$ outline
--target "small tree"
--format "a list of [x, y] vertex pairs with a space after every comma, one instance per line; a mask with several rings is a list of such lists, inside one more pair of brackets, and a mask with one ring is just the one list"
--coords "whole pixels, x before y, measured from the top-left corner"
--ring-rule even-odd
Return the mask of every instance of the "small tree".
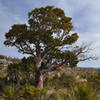
[[[36, 76], [35, 74], [36, 82], [36, 86], [40, 88], [41, 90], [43, 87], [43, 74], [44, 72], [53, 70], [65, 64], [67, 66], [69, 61], [69, 65], [74, 65], [78, 63], [76, 53], [70, 52], [67, 48], [68, 45], [71, 45], [77, 41], [78, 37], [77, 33], [73, 33], [73, 35], [71, 31], [73, 28], [73, 26], [71, 22], [72, 18], [65, 16], [65, 14], [63, 10], [59, 8], [55, 8], [52, 6], [49, 6], [45, 7], [37, 8], [28, 13], [28, 25], [24, 24], [14, 24], [7, 34], [5, 35], [6, 39], [4, 43], [5, 45], [9, 46], [13, 46], [17, 47], [18, 51], [23, 53], [28, 54], [33, 56], [35, 60], [35, 68]], [[71, 56], [75, 56], [73, 59], [69, 60], [71, 54]], [[74, 63], [70, 62], [74, 59]]]

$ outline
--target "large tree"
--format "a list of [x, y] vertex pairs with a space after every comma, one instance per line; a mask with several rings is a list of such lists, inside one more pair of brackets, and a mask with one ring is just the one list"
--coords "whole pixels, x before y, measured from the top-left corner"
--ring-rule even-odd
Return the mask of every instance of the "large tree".
[[36, 83], [38, 87], [42, 89], [43, 87], [43, 72], [46, 71], [45, 69], [55, 68], [67, 63], [68, 59], [69, 50], [67, 49], [68, 45], [71, 45], [77, 41], [78, 37], [77, 33], [72, 33], [73, 26], [71, 20], [73, 19], [71, 18], [66, 16], [63, 10], [59, 8], [56, 8], [52, 6], [48, 6], [46, 7], [37, 8], [28, 13], [28, 24], [14, 24], [6, 35], [5, 34], [6, 39], [4, 43], [5, 45], [9, 46], [13, 46], [17, 47], [18, 51], [23, 53], [32, 55], [34, 57], [36, 65]]

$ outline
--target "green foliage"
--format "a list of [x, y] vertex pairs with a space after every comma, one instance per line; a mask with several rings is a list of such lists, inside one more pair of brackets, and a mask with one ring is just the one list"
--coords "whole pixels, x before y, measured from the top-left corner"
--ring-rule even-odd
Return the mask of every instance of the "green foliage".
[[[58, 75], [57, 75], [48, 81], [45, 81], [46, 83], [47, 88], [49, 87], [53, 89], [55, 91], [47, 96], [47, 89], [44, 89], [40, 90], [39, 88], [34, 87], [33, 83], [34, 84], [35, 80], [39, 80], [40, 77], [36, 77], [36, 74], [40, 73], [46, 69], [48, 69], [53, 66], [62, 66], [62, 65], [70, 67], [76, 67], [78, 62], [78, 56], [81, 52], [83, 54], [82, 49], [85, 49], [83, 48], [77, 48], [73, 51], [70, 51], [70, 49], [65, 49], [68, 47], [67, 46], [71, 45], [77, 41], [78, 37], [77, 33], [73, 33], [71, 32], [73, 28], [72, 21], [71, 23], [72, 18], [65, 16], [65, 14], [63, 10], [59, 8], [56, 8], [52, 6], [48, 6], [46, 7], [36, 8], [30, 12], [29, 11], [28, 18], [28, 25], [24, 24], [14, 24], [9, 31], [5, 35], [6, 41], [5, 39], [4, 44], [7, 46], [13, 46], [17, 47], [18, 51], [26, 54], [30, 54], [32, 57], [27, 58], [23, 58], [21, 62], [19, 63], [10, 64], [8, 67], [7, 71], [8, 75], [6, 79], [6, 80], [9, 84], [13, 84], [13, 88], [12, 86], [3, 87], [5, 88], [3, 92], [3, 97], [8, 100], [18, 100], [22, 96], [23, 99], [28, 100], [94, 100], [95, 93], [94, 92], [92, 88], [91, 88], [86, 84], [81, 84], [77, 85], [75, 81], [75, 76], [73, 75], [62, 74], [59, 78]], [[89, 82], [94, 81], [97, 86], [99, 82], [100, 84], [99, 77], [97, 76], [90, 76], [89, 81]], [[84, 58], [85, 60], [84, 55], [83, 55], [80, 56]], [[18, 87], [18, 91], [17, 92], [16, 86]], [[65, 90], [64, 89], [68, 91], [66, 92], [62, 92]], [[86, 79], [85, 75], [83, 75], [83, 79], [85, 77]], [[59, 91], [62, 89], [61, 93]], [[32, 85], [27, 85], [27, 84], [31, 84]], [[3, 57], [1, 56], [1, 58], [5, 58]], [[21, 86], [23, 85], [24, 87]]]
[[56, 74], [55, 77], [52, 77], [54, 78], [48, 81], [48, 85], [50, 88], [50, 86], [55, 89], [57, 90], [63, 88], [70, 88], [74, 86], [75, 84], [74, 82], [73, 84], [74, 78], [74, 76], [72, 75], [63, 74], [63, 76], [62, 74], [59, 78]]
[[21, 94], [20, 92], [16, 90], [13, 86], [6, 86], [4, 89], [3, 93], [2, 94], [3, 98], [6, 100], [19, 100], [17, 99], [21, 100], [18, 98], [20, 98]]
[[31, 73], [29, 72], [34, 73], [35, 69], [35, 61], [33, 57], [31, 56], [27, 58], [23, 58], [21, 63], [22, 67], [22, 69], [24, 72]]
[[69, 75], [65, 74], [63, 74], [60, 78], [61, 83], [62, 81], [62, 86], [67, 87], [65, 88], [70, 88], [74, 86], [76, 84], [72, 82], [74, 81], [74, 75], [70, 74]]
[[78, 85], [76, 92], [75, 90], [76, 99], [79, 100], [95, 100], [96, 96], [96, 92], [92, 89], [94, 88], [92, 88], [86, 84], [79, 84], [79, 87]]
[[100, 81], [100, 72], [94, 72], [90, 74], [90, 76], [89, 74], [87, 78], [89, 82], [92, 86], [92, 87], [98, 89], [96, 90], [100, 90], [100, 85], [99, 87]]
[[[34, 58], [37, 64], [39, 57], [44, 60], [41, 63], [41, 65], [44, 64], [48, 65], [48, 63], [53, 62], [54, 65], [57, 64], [64, 62], [64, 64], [65, 64], [72, 67], [77, 65], [78, 61], [76, 60], [78, 60], [76, 56], [73, 52], [71, 52], [68, 50], [63, 50], [60, 48], [67, 48], [64, 46], [71, 45], [77, 41], [78, 37], [77, 33], [71, 33], [70, 35], [70, 30], [71, 32], [73, 28], [72, 21], [71, 23], [72, 18], [66, 16], [63, 10], [59, 8], [56, 8], [52, 6], [48, 6], [46, 7], [36, 8], [30, 12], [29, 11], [28, 18], [28, 26], [25, 24], [14, 24], [9, 31], [10, 32], [7, 32], [5, 36], [6, 38], [4, 44], [8, 46], [14, 46], [18, 48], [19, 52], [20, 52], [32, 55]], [[59, 51], [59, 55], [58, 53]], [[61, 55], [63, 56], [60, 56]], [[50, 60], [47, 60], [48, 59]]]
[[52, 93], [49, 97], [48, 100], [59, 100], [60, 98], [59, 99], [59, 94], [56, 92]]
[[46, 94], [47, 96], [47, 90], [46, 89], [40, 90], [40, 89], [35, 87], [32, 85], [26, 85], [19, 88], [19, 87], [10, 86], [6, 86], [3, 91], [2, 94], [2, 98], [3, 96], [4, 100], [47, 100]]
[[23, 96], [25, 99], [26, 100], [39, 100], [40, 98], [40, 89], [38, 88], [33, 87], [35, 86], [28, 85], [24, 88], [24, 92]]
[[[63, 10], [59, 8], [55, 8], [52, 6], [46, 6], [48, 7], [43, 8], [45, 7], [37, 8], [35, 9], [30, 12], [29, 13], [29, 21], [28, 19], [29, 26], [25, 25], [26, 24], [21, 24], [13, 25], [11, 30], [9, 30], [9, 32], [5, 35], [7, 40], [4, 42], [6, 46], [7, 45], [19, 47], [22, 43], [22, 46], [26, 46], [26, 42], [30, 43], [31, 44], [35, 44], [35, 42], [41, 40], [41, 44], [42, 42], [44, 46], [45, 45], [49, 46], [51, 44], [55, 46], [53, 47], [62, 45], [67, 44], [71, 44], [77, 40], [78, 38], [77, 33], [75, 33], [71, 35], [66, 35], [72, 30], [73, 26], [71, 22], [71, 18], [70, 17], [66, 17], [64, 12]], [[61, 39], [61, 35], [60, 37], [61, 32], [63, 32], [62, 39], [64, 34], [65, 37], [62, 41]], [[56, 34], [59, 36], [56, 38], [51, 35]], [[27, 51], [27, 48], [24, 48], [25, 51]], [[23, 52], [20, 48], [18, 49], [22, 52]]]
[[26, 85], [23, 89], [24, 93], [23, 91], [23, 98], [26, 100], [46, 100], [46, 96], [47, 90], [46, 89], [40, 90], [40, 89], [35, 87], [32, 85]]
[[67, 66], [72, 67], [76, 67], [78, 62], [78, 58], [75, 54], [75, 53], [71, 51], [67, 51], [65, 56], [67, 57], [66, 60], [67, 58], [66, 64]]
[[63, 91], [60, 95], [61, 100], [72, 100], [68, 97], [67, 93], [63, 93]]
[[87, 80], [87, 74], [86, 73], [82, 73], [81, 76], [82, 78], [86, 78]]
[[0, 59], [5, 59], [6, 57], [7, 56], [1, 55], [0, 54]]
[[12, 81], [13, 83], [20, 84], [24, 84], [30, 81], [30, 80], [33, 81], [34, 79], [34, 74], [35, 68], [34, 67], [35, 63], [33, 57], [28, 57], [30, 58], [25, 59], [27, 58], [23, 58], [21, 62], [17, 64], [13, 63], [15, 64], [12, 64], [8, 65], [8, 70], [7, 68], [8, 76], [9, 81]]
[[[55, 76], [47, 80], [44, 80], [45, 85], [43, 89], [41, 91], [38, 87], [37, 89], [34, 85], [17, 85], [17, 87], [14, 83], [12, 87], [10, 82], [10, 86], [7, 86], [7, 80], [5, 81], [3, 81], [3, 78], [0, 83], [2, 82], [3, 86], [2, 84], [3, 91], [0, 87], [0, 96], [1, 94], [3, 99], [4, 97], [4, 100], [98, 100], [96, 99], [99, 92], [99, 88], [97, 89], [95, 88], [99, 87], [99, 83], [97, 83], [97, 78], [99, 81], [99, 72], [94, 72], [89, 74], [84, 72], [77, 73], [79, 74], [77, 75], [81, 76], [81, 78], [86, 78], [87, 80], [88, 81], [84, 83], [77, 83], [76, 84], [75, 79], [77, 72], [76, 70], [76, 74], [72, 73], [69, 74], [65, 73], [59, 75], [59, 74], [56, 70], [55, 75]], [[31, 81], [28, 81], [28, 84], [31, 84]], [[0, 99], [1, 100], [1, 97]]]
[[[77, 33], [73, 33], [71, 32], [73, 28], [72, 21], [71, 23], [72, 18], [66, 16], [63, 10], [59, 8], [56, 8], [52, 6], [48, 6], [46, 7], [36, 8], [30, 12], [29, 11], [28, 18], [28, 25], [24, 24], [14, 24], [11, 28], [5, 35], [6, 40], [4, 42], [5, 45], [8, 46], [13, 46], [17, 47], [18, 51], [24, 54], [29, 54], [34, 57], [35, 65], [36, 66], [35, 69], [36, 73], [35, 78], [37, 86], [40, 81], [39, 78], [39, 73], [44, 72], [42, 71], [46, 68], [47, 69], [53, 65], [54, 66], [60, 66], [65, 64], [70, 66], [72, 67], [76, 66], [78, 62], [77, 59], [76, 55], [73, 53], [68, 51], [68, 49], [63, 50], [62, 48], [66, 48], [66, 46], [71, 45], [77, 41], [78, 37]], [[17, 81], [22, 75], [22, 71], [17, 71], [15, 76], [17, 76], [16, 78], [18, 78]], [[61, 55], [60, 58], [57, 56], [57, 52], [60, 52]], [[72, 56], [75, 56], [74, 59], [70, 59]], [[13, 65], [16, 66], [21, 66], [22, 64], [20, 65]], [[19, 70], [22, 67], [18, 67]], [[69, 53], [70, 53], [71, 57], [69, 55]], [[71, 60], [66, 59], [68, 58]], [[23, 71], [25, 69], [24, 67]], [[29, 70], [31, 70], [30, 68]], [[19, 74], [17, 74], [18, 72]], [[19, 76], [17, 75], [21, 75]], [[13, 79], [15, 80], [15, 78]], [[44, 65], [46, 66], [43, 66]]]

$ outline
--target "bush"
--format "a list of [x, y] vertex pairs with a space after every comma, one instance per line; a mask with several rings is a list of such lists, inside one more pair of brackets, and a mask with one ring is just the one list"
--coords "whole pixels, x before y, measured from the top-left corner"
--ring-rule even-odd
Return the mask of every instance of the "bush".
[[7, 57], [3, 55], [0, 55], [0, 59], [6, 59]]
[[23, 58], [21, 62], [17, 64], [18, 63], [15, 63], [8, 65], [7, 74], [8, 72], [9, 82], [10, 82], [14, 84], [19, 85], [17, 84], [22, 85], [20, 84], [24, 85], [29, 83], [34, 84], [33, 81], [34, 83], [34, 72], [35, 70], [34, 65], [35, 63], [33, 58], [31, 57], [27, 58]]
[[31, 85], [26, 85], [23, 89], [24, 93], [23, 91], [23, 98], [26, 100], [46, 100], [46, 93], [47, 91], [45, 89], [41, 90], [40, 89], [35, 87]]
[[86, 84], [81, 83], [81, 85], [80, 83], [75, 91], [75, 94], [76, 100], [95, 100], [96, 96], [96, 94], [95, 90]]
[[20, 100], [20, 98], [22, 94], [19, 90], [16, 89], [12, 86], [6, 86], [3, 91], [2, 95], [5, 100]]

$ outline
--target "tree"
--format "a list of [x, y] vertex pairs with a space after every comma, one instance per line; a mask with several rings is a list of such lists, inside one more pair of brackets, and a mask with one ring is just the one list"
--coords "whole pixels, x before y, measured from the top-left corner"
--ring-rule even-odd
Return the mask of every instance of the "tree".
[[28, 25], [26, 24], [14, 24], [9, 31], [5, 34], [6, 39], [4, 42], [5, 45], [9, 46], [13, 46], [17, 47], [18, 51], [23, 53], [28, 54], [33, 56], [35, 60], [36, 76], [36, 83], [37, 87], [41, 88], [42, 90], [43, 86], [43, 72], [45, 72], [44, 66], [47, 66], [45, 67], [46, 69], [51, 68], [55, 68], [61, 66], [66, 63], [67, 59], [67, 56], [68, 52], [66, 47], [69, 45], [71, 45], [77, 41], [78, 37], [77, 33], [72, 33], [71, 31], [73, 28], [73, 26], [71, 22], [72, 18], [65, 16], [65, 14], [63, 10], [59, 8], [56, 8], [52, 6], [49, 6], [45, 7], [37, 8], [28, 13]]
[[80, 46], [73, 46], [69, 47], [69, 51], [68, 49], [66, 55], [67, 53], [66, 57], [67, 55], [67, 60], [66, 65], [70, 67], [76, 67], [78, 63], [83, 61], [90, 60], [96, 60], [99, 58], [92, 53], [93, 49], [92, 47], [92, 43], [82, 42]]

